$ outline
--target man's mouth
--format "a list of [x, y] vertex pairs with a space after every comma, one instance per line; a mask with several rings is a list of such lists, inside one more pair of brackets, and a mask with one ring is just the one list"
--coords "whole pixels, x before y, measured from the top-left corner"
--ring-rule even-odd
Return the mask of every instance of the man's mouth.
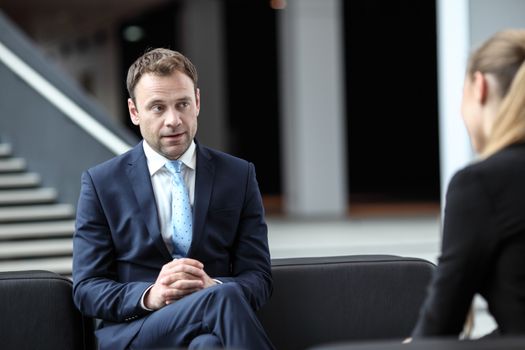
[[185, 134], [183, 133], [177, 133], [175, 134], [171, 134], [162, 136], [165, 138], [178, 138], [183, 136]]

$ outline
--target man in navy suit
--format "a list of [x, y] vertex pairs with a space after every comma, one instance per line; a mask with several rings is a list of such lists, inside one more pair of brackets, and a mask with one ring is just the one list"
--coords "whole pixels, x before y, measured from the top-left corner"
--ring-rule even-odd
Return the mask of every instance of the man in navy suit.
[[[74, 301], [83, 314], [101, 320], [97, 335], [100, 348], [110, 350], [179, 347], [194, 349], [228, 348], [233, 349], [274, 349], [254, 312], [270, 298], [272, 289], [271, 268], [264, 211], [253, 164], [204, 146], [195, 141], [200, 103], [196, 69], [190, 61], [180, 53], [165, 49], [153, 49], [137, 59], [128, 71], [127, 84], [129, 93], [128, 106], [132, 122], [139, 127], [144, 140], [128, 152], [83, 172], [77, 212], [73, 257]], [[171, 174], [164, 165], [174, 159], [183, 163], [182, 172], [193, 214], [191, 244], [186, 254], [176, 254], [173, 238], [171, 191]]]

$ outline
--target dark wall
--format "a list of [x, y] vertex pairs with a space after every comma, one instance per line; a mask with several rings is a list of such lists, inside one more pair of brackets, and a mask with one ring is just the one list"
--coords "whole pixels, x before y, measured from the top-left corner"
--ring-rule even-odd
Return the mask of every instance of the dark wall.
[[435, 1], [391, 0], [368, 0], [364, 1], [344, 1], [346, 84], [349, 184], [351, 198], [364, 198], [383, 200], [439, 200], [440, 189], [439, 176], [439, 150], [437, 96], [436, 19]]
[[[437, 103], [436, 11], [434, 1], [390, 0], [371, 0], [367, 1], [342, 1], [345, 65], [348, 164], [349, 172], [348, 180], [350, 196], [356, 200], [401, 201], [440, 201], [438, 116]], [[233, 153], [255, 162], [263, 194], [281, 194], [279, 121], [278, 66], [276, 11], [271, 9], [267, 1], [228, 0], [224, 2], [225, 8], [229, 124]]]
[[281, 147], [280, 142], [278, 82], [278, 61], [276, 30], [276, 11], [271, 9], [267, 0], [229, 0], [224, 2], [225, 7], [226, 42], [228, 83], [227, 88], [228, 101], [229, 133], [232, 137], [230, 141], [233, 154], [255, 163], [258, 181], [263, 194], [281, 194], [281, 176], [280, 163]]

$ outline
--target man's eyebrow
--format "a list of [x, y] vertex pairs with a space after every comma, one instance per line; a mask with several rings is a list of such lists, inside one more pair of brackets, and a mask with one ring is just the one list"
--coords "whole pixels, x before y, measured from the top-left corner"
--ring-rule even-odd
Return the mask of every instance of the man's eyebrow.
[[[165, 100], [160, 98], [156, 98], [150, 101], [149, 101], [145, 104], [146, 108], [159, 104], [163, 104], [162, 105], [169, 103]], [[176, 99], [175, 98], [175, 103], [186, 102], [191, 101], [192, 97], [190, 96], [183, 96]]]
[[155, 99], [150, 101], [149, 100], [146, 104], [146, 107], [150, 107], [157, 104], [164, 104], [165, 102], [161, 99]]

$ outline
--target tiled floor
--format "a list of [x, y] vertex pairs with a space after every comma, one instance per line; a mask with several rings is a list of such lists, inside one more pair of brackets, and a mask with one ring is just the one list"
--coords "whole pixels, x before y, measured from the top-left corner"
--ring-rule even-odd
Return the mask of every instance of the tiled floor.
[[[419, 215], [415, 217], [404, 216], [390, 218], [371, 217], [358, 219], [336, 220], [295, 220], [269, 216], [267, 220], [269, 229], [269, 241], [272, 258], [366, 254], [390, 254], [411, 257], [419, 257], [436, 263], [440, 245], [440, 229], [441, 223], [438, 215]], [[475, 299], [475, 323], [472, 337], [476, 338], [489, 332], [495, 327], [494, 320], [487, 314], [485, 302], [480, 298]]]

